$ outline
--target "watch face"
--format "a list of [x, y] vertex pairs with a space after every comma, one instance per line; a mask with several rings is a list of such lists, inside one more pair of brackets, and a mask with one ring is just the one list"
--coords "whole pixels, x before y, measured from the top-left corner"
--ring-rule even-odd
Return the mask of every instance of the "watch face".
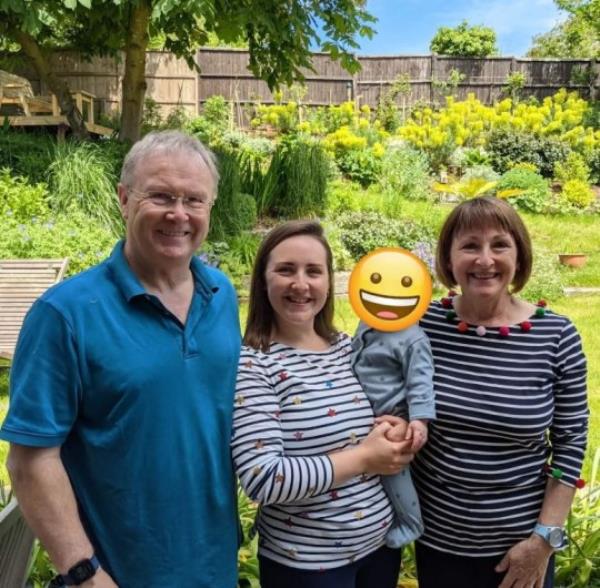
[[556, 548], [561, 546], [563, 541], [563, 534], [562, 529], [558, 528], [554, 528], [549, 531], [548, 537], [548, 542], [552, 547]]
[[69, 576], [79, 585], [93, 576], [95, 571], [93, 566], [91, 562], [89, 560], [81, 562], [69, 570]]

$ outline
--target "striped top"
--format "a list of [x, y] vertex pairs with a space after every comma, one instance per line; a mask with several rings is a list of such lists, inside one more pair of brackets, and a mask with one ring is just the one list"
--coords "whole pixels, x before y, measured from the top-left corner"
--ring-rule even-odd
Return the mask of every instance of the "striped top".
[[446, 320], [446, 309], [434, 301], [420, 323], [430, 338], [435, 364], [434, 386], [436, 397], [437, 420], [430, 424], [429, 441], [417, 456], [413, 465], [414, 480], [419, 493], [425, 528], [421, 541], [429, 547], [458, 555], [479, 557], [500, 555], [517, 542], [530, 535], [540, 512], [547, 476], [545, 464], [563, 471], [561, 482], [572, 486], [578, 478], [585, 450], [588, 414], [586, 396], [586, 362], [577, 330], [568, 319], [550, 312], [530, 318], [531, 331], [512, 325], [509, 337], [500, 337], [498, 328], [486, 328], [486, 335], [478, 336], [471, 325], [465, 334], [457, 330], [458, 319]]
[[362, 475], [333, 488], [334, 471], [328, 453], [350, 447], [368, 435], [373, 424], [373, 411], [350, 367], [350, 339], [344, 335], [325, 352], [299, 350], [274, 342], [266, 353], [243, 346], [240, 360], [235, 401], [232, 451], [236, 469], [245, 492], [261, 505], [257, 521], [259, 536], [259, 552], [264, 556], [290, 567], [317, 570], [343, 566], [367, 555], [382, 546], [394, 514], [378, 476]]

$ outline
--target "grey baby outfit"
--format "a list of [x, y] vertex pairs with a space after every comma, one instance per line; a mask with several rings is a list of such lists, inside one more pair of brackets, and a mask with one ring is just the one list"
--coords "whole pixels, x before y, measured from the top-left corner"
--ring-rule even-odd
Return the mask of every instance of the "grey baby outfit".
[[[417, 324], [399, 331], [390, 332], [378, 331], [361, 322], [353, 339], [351, 364], [359, 381], [371, 403], [376, 416], [387, 414], [402, 417], [408, 420], [435, 418], [435, 409], [433, 385], [433, 359], [428, 337]], [[390, 547], [400, 547], [418, 538], [424, 530], [417, 496], [408, 468], [404, 468], [398, 475], [382, 476], [382, 483], [396, 511], [396, 521], [386, 537], [386, 544]]]

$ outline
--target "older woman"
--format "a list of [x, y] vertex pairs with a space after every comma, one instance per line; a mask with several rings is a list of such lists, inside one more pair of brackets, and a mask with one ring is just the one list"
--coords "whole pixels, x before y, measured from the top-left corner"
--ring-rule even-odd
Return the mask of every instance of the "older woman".
[[251, 285], [248, 322], [239, 366], [232, 447], [235, 464], [243, 489], [260, 504], [257, 522], [261, 586], [267, 588], [395, 588], [400, 564], [400, 550], [387, 548], [383, 543], [393, 518], [392, 507], [377, 475], [398, 472], [412, 457], [401, 453], [410, 442], [396, 443], [387, 440], [388, 422], [373, 428], [373, 411], [350, 366], [350, 339], [333, 328], [333, 287], [332, 254], [319, 223], [293, 220], [274, 229], [264, 240], [257, 255]]
[[416, 458], [413, 469], [426, 529], [416, 548], [420, 588], [537, 588], [553, 586], [553, 552], [566, 544], [563, 528], [579, 478], [587, 432], [586, 365], [579, 335], [569, 319], [551, 312], [542, 301], [536, 306], [515, 296], [529, 279], [532, 263], [531, 241], [521, 218], [506, 202], [490, 197], [469, 200], [456, 207], [446, 220], [439, 237], [436, 265], [440, 280], [449, 288], [460, 287], [460, 294], [451, 293], [439, 302], [433, 302], [421, 323], [430, 338], [434, 357], [437, 420], [431, 425], [429, 442]]

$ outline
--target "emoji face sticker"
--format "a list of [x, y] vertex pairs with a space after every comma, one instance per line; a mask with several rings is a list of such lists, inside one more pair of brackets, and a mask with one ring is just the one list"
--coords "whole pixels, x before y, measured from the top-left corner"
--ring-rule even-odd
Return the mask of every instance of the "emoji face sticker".
[[364, 323], [375, 329], [383, 331], [397, 331], [408, 327], [417, 322], [425, 312], [430, 302], [432, 293], [432, 281], [425, 264], [413, 254], [401, 248], [381, 248], [371, 252], [360, 259], [351, 273], [348, 290], [350, 302], [354, 311]]

